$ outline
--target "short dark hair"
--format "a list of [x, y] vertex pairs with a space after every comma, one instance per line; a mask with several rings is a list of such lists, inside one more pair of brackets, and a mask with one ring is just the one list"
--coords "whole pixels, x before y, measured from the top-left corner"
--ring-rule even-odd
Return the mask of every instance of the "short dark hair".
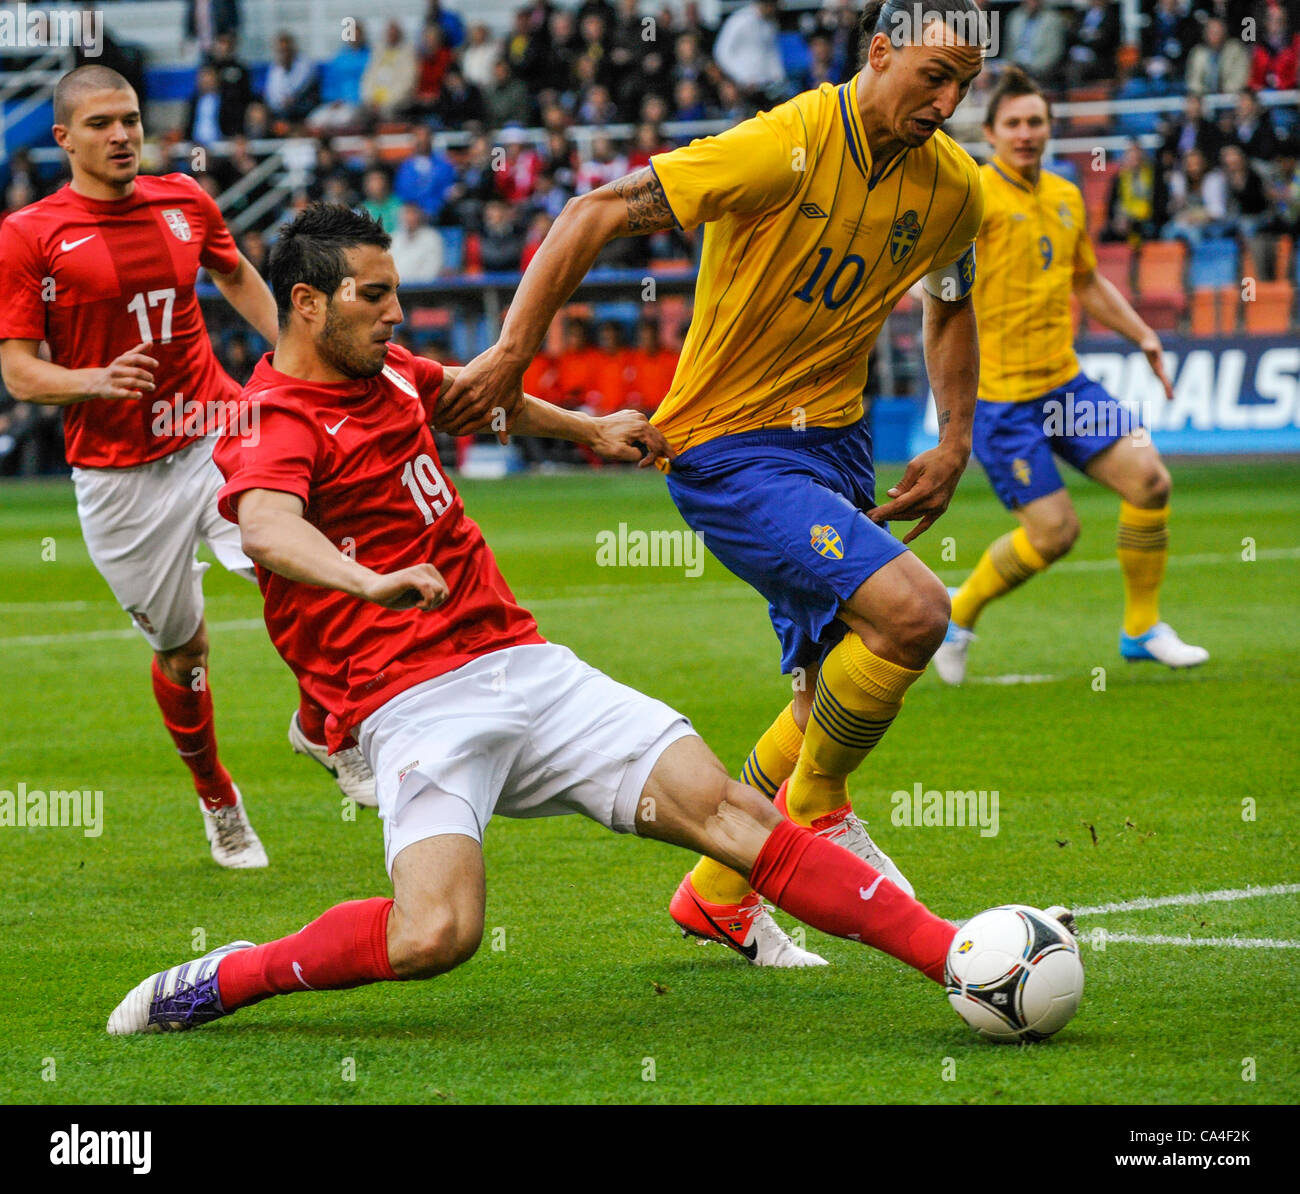
[[116, 70], [102, 65], [88, 64], [77, 68], [65, 74], [57, 81], [53, 94], [54, 119], [56, 124], [67, 126], [73, 117], [78, 103], [88, 92], [104, 90], [132, 90], [130, 82]]
[[355, 210], [339, 204], [313, 203], [280, 229], [267, 258], [267, 279], [277, 306], [279, 327], [286, 327], [292, 310], [291, 292], [296, 284], [304, 283], [332, 297], [348, 274], [345, 250], [365, 245], [387, 250], [392, 241], [381, 222], [364, 210]]
[[890, 34], [891, 28], [905, 20], [910, 22], [916, 12], [920, 11], [922, 23], [934, 16], [941, 18], [948, 14], [981, 13], [975, 0], [869, 0], [864, 6], [858, 22], [859, 40], [859, 62], [864, 65], [871, 41], [876, 33]]
[[1026, 72], [1018, 66], [1008, 66], [1002, 73], [994, 87], [989, 99], [983, 126], [991, 129], [995, 123], [998, 110], [1003, 100], [1022, 97], [1028, 95], [1037, 95], [1043, 99], [1047, 107], [1048, 121], [1052, 119], [1051, 101], [1038, 83]]

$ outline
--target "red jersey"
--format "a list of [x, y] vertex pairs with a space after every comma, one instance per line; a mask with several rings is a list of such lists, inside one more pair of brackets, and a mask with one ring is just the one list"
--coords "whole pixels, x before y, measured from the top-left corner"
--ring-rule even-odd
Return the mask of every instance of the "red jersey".
[[101, 368], [140, 342], [152, 340], [156, 389], [137, 400], [90, 400], [63, 407], [67, 460], [81, 467], [133, 467], [169, 455], [213, 429], [221, 414], [219, 403], [236, 401], [240, 388], [221, 368], [212, 349], [195, 294], [195, 279], [200, 266], [228, 274], [239, 264], [238, 250], [213, 199], [188, 175], [138, 176], [131, 196], [108, 202], [84, 197], [67, 186], [13, 214], [0, 225], [0, 339], [46, 340], [54, 363], [70, 369]]
[[335, 590], [295, 582], [257, 566], [266, 623], [272, 641], [307, 693], [328, 711], [327, 740], [337, 750], [350, 729], [404, 689], [454, 669], [482, 655], [516, 645], [544, 642], [530, 613], [517, 604], [476, 524], [466, 515], [461, 498], [443, 472], [429, 424], [443, 376], [442, 366], [391, 344], [383, 371], [376, 378], [328, 384], [305, 381], [275, 371], [269, 353], [261, 359], [244, 391], [245, 400], [256, 404], [255, 434], [243, 435], [234, 427], [218, 439], [214, 459], [227, 480], [218, 497], [221, 514], [236, 522], [238, 494], [255, 487], [294, 494], [305, 502], [304, 517], [343, 552], [381, 574], [428, 562], [440, 571], [449, 587], [449, 599], [436, 610], [391, 610]]

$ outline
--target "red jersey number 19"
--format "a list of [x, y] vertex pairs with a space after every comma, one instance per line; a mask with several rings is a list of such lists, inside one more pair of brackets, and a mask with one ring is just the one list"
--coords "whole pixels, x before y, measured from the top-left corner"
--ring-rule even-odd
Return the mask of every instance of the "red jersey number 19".
[[423, 515], [426, 525], [430, 524], [452, 504], [452, 495], [430, 456], [421, 453], [414, 461], [406, 464], [401, 475], [401, 482], [408, 488], [415, 503]]

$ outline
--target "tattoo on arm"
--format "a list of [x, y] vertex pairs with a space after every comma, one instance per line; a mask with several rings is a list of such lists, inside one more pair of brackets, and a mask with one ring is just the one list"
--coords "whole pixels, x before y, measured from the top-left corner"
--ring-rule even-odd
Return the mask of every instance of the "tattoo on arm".
[[946, 409], [939, 412], [937, 418], [939, 435], [941, 437], [950, 420], [950, 411]]
[[611, 183], [612, 189], [625, 200], [627, 211], [627, 229], [629, 234], [643, 234], [670, 228], [676, 223], [663, 190], [653, 170], [647, 166]]

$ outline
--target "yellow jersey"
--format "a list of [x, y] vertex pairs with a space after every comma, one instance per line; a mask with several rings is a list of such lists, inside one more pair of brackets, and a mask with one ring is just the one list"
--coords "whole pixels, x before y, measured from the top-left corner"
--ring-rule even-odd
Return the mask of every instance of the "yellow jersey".
[[985, 215], [976, 243], [980, 269], [973, 291], [982, 353], [978, 396], [983, 401], [1018, 402], [1038, 398], [1071, 380], [1080, 370], [1074, 349], [1071, 298], [1075, 277], [1092, 273], [1098, 264], [1087, 230], [1084, 201], [1078, 187], [1060, 176], [1043, 170], [1033, 186], [1018, 172], [997, 158], [981, 167], [985, 197]]
[[938, 270], [956, 271], [961, 297], [974, 285], [974, 241], [983, 213], [979, 168], [966, 152], [942, 131], [894, 158], [871, 186], [872, 162], [855, 99], [856, 78], [843, 85], [824, 84], [726, 131], [651, 158], [651, 164], [680, 227], [706, 223], [694, 312], [670, 389], [653, 420], [677, 452], [723, 435], [773, 427], [840, 427], [860, 419], [869, 352], [885, 319], [909, 287]]

